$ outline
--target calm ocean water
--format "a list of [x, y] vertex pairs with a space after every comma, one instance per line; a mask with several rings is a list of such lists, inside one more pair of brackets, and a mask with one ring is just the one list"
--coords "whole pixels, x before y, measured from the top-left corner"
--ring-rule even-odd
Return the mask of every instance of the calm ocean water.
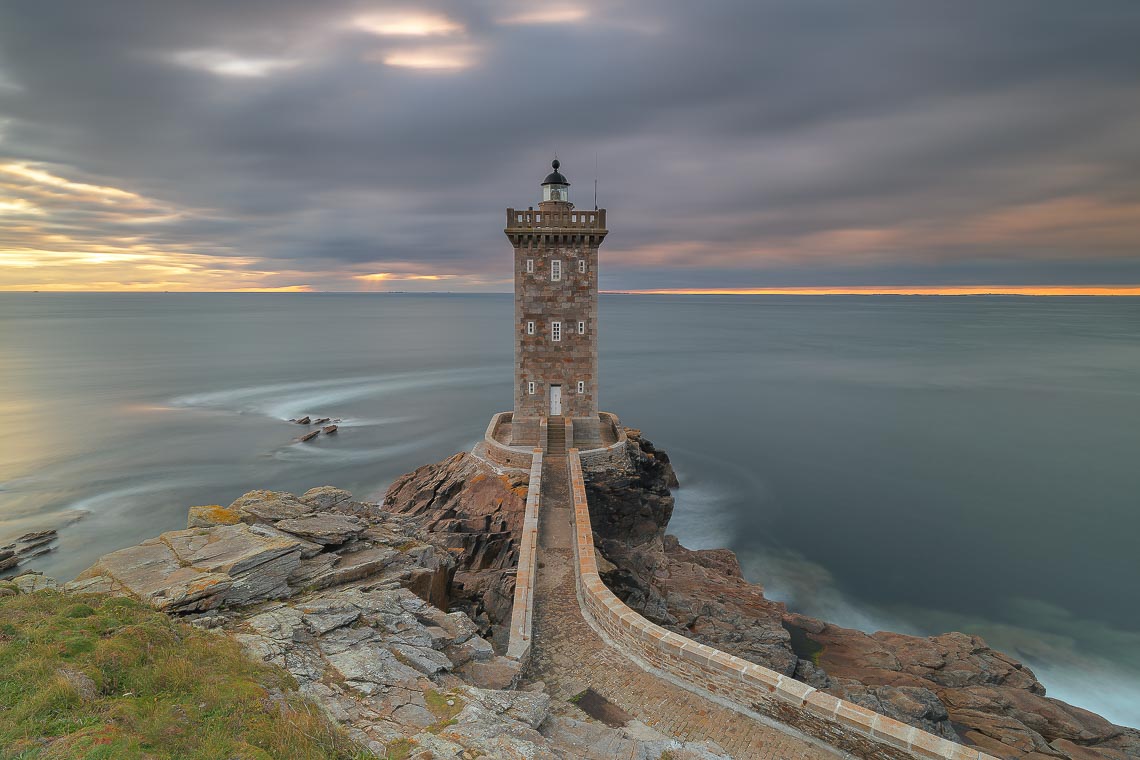
[[[1131, 725], [1140, 725], [1140, 299], [817, 297], [601, 297], [602, 403], [672, 453], [682, 483], [672, 530], [692, 547], [729, 546], [738, 552], [749, 576], [795, 609], [861, 628], [931, 633], [954, 629], [973, 632], [1034, 666], [1052, 694]], [[511, 297], [506, 295], [194, 294], [0, 294], [0, 540], [34, 529], [62, 525], [60, 548], [32, 566], [67, 579], [107, 552], [183, 525], [189, 504], [227, 503], [252, 487], [298, 491], [329, 483], [375, 497], [399, 474], [475, 444], [492, 413], [511, 407]], [[342, 417], [340, 435], [305, 445], [291, 442], [301, 429], [286, 420], [303, 415]]]

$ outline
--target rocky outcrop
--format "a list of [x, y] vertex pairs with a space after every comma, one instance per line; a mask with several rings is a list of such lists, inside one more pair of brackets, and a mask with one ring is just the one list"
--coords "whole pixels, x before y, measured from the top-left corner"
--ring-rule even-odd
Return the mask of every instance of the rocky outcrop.
[[460, 453], [442, 462], [424, 466], [397, 479], [390, 487], [384, 499], [384, 510], [412, 518], [419, 528], [419, 536], [452, 552], [457, 564], [451, 588], [452, 605], [465, 611], [481, 624], [481, 631], [494, 633], [498, 643], [505, 647], [506, 632], [509, 627], [519, 546], [529, 478], [528, 473], [520, 470], [498, 470], [485, 461], [467, 453]]
[[[489, 496], [503, 501], [487, 515], [510, 511], [511, 494], [502, 492], [509, 480], [485, 480], [479, 464], [460, 460], [436, 465], [433, 495], [401, 503], [393, 496], [388, 513], [332, 487], [314, 489], [301, 496], [269, 491], [252, 491], [228, 506], [193, 507], [186, 530], [170, 532], [136, 546], [106, 555], [66, 589], [73, 593], [106, 592], [133, 596], [197, 625], [234, 636], [253, 657], [278, 665], [364, 748], [379, 757], [440, 758], [621, 758], [625, 760], [713, 760], [727, 757], [710, 745], [678, 742], [636, 722], [616, 729], [595, 721], [569, 703], [554, 704], [539, 683], [524, 691], [509, 690], [519, 674], [519, 663], [499, 655], [467, 613], [446, 609], [448, 582], [456, 564], [446, 546], [464, 531], [438, 530], [450, 518], [427, 521], [427, 534], [440, 543], [422, 540], [424, 518], [444, 503], [473, 504]], [[26, 574], [0, 589], [6, 594], [31, 593], [56, 587], [53, 580]], [[402, 480], [409, 498], [419, 493], [410, 477]], [[507, 562], [506, 555], [494, 554], [494, 562]], [[482, 557], [493, 557], [486, 543]]]
[[445, 606], [447, 584], [454, 565], [449, 556], [430, 545], [411, 540], [398, 526], [386, 524], [376, 506], [356, 503], [348, 492], [326, 487], [312, 490], [301, 497], [273, 491], [250, 491], [226, 508], [212, 506], [191, 508], [186, 530], [168, 532], [137, 545], [104, 556], [68, 586], [77, 591], [127, 594], [173, 614], [201, 613], [224, 607], [243, 606], [386, 573], [386, 578], [405, 581], [427, 599]]
[[667, 456], [635, 431], [630, 431], [629, 459], [620, 466], [587, 471], [587, 488], [592, 524], [602, 559], [599, 570], [608, 586], [628, 605], [663, 627], [798, 679], [834, 695], [948, 739], [976, 747], [998, 758], [1096, 760], [1140, 758], [1140, 731], [1114, 725], [1093, 714], [1046, 696], [1044, 687], [1025, 665], [988, 647], [982, 639], [955, 632], [926, 638], [883, 632], [868, 634], [788, 612], [783, 604], [765, 599], [762, 586], [747, 583], [731, 550], [690, 551], [665, 532], [674, 505], [669, 490], [676, 482]]
[[0, 547], [0, 574], [14, 571], [17, 567], [30, 559], [52, 551], [58, 537], [56, 529], [50, 529], [24, 534], [11, 543]]

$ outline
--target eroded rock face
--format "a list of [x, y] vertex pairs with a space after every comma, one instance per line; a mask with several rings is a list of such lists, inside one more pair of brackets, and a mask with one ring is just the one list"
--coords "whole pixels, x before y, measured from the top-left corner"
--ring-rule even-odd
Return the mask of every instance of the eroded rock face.
[[421, 536], [449, 550], [458, 562], [451, 587], [452, 605], [463, 609], [502, 641], [509, 626], [514, 590], [514, 571], [518, 558], [519, 534], [524, 516], [529, 474], [519, 470], [498, 471], [483, 460], [466, 453], [460, 453], [442, 462], [425, 466], [403, 476], [392, 484], [384, 499], [384, 510], [413, 518], [419, 527]]
[[788, 612], [783, 604], [764, 599], [762, 586], [746, 582], [731, 550], [689, 551], [665, 532], [674, 505], [669, 491], [674, 477], [667, 457], [636, 431], [629, 431], [632, 449], [626, 465], [601, 471], [587, 468], [587, 489], [596, 543], [606, 561], [599, 566], [606, 584], [632, 608], [666, 628], [805, 682], [820, 689], [948, 739], [975, 746], [999, 758], [1094, 760], [1140, 758], [1140, 731], [1113, 725], [1096, 715], [1045, 696], [1045, 689], [1026, 666], [986, 645], [982, 639], [957, 632], [925, 638], [885, 632], [868, 634]]

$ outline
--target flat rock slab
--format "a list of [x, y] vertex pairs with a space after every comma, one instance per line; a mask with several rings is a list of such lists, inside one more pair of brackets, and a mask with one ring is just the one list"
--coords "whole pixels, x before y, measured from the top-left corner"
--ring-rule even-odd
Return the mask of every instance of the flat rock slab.
[[358, 536], [367, 528], [366, 524], [354, 516], [336, 513], [325, 513], [296, 518], [284, 519], [276, 523], [277, 529], [300, 536], [314, 542], [325, 545], [334, 545], [343, 544], [351, 538]]
[[313, 507], [289, 493], [260, 490], [255, 490], [247, 493], [232, 503], [229, 508], [236, 511], [245, 518], [249, 517], [272, 521], [298, 518], [315, 512]]
[[177, 612], [200, 612], [220, 606], [224, 603], [244, 604], [288, 593], [286, 578], [299, 566], [301, 547], [297, 540], [260, 536], [243, 523], [204, 529], [200, 528], [169, 532], [136, 546], [105, 555], [91, 568], [80, 575], [77, 581], [85, 581], [104, 576], [110, 589], [137, 597], [164, 611]]

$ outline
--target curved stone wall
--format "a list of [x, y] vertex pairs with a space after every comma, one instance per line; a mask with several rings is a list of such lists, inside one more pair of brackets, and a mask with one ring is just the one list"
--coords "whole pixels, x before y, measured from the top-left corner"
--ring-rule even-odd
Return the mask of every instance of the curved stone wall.
[[503, 443], [499, 439], [501, 426], [513, 420], [513, 412], [500, 412], [493, 416], [486, 429], [483, 441], [477, 445], [473, 453], [495, 464], [505, 467], [520, 469], [530, 469], [532, 462], [532, 448], [512, 447]]
[[570, 486], [575, 517], [578, 596], [583, 613], [611, 643], [651, 670], [676, 683], [733, 707], [746, 715], [768, 718], [795, 728], [834, 747], [860, 757], [887, 760], [996, 760], [987, 754], [944, 739], [817, 690], [792, 678], [697, 642], [653, 624], [626, 606], [606, 587], [598, 574], [580, 453], [574, 448], [569, 451]]
[[538, 537], [538, 519], [541, 495], [543, 455], [541, 449], [535, 448], [532, 454], [527, 497], [521, 536], [512, 609], [511, 626], [507, 650], [507, 656], [520, 661], [525, 661], [530, 652], [533, 615], [533, 602], [536, 572], [536, 556]]

